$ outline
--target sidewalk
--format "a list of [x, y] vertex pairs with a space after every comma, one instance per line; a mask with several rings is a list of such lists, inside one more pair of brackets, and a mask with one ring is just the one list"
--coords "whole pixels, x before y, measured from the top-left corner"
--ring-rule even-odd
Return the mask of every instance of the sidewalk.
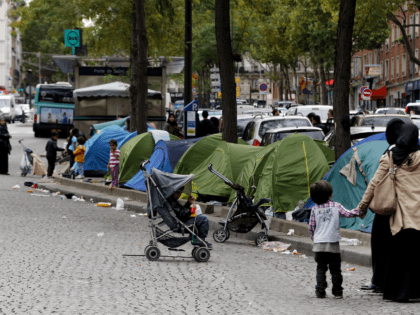
[[[72, 193], [78, 197], [83, 196], [87, 202], [110, 202], [114, 207], [118, 198], [124, 199], [124, 208], [128, 210], [140, 213], [146, 213], [147, 197], [146, 193], [133, 190], [122, 189], [108, 190], [108, 186], [101, 184], [90, 183], [62, 178], [56, 178], [51, 180], [43, 180], [38, 182], [39, 188], [46, 189], [54, 192], [59, 191], [63, 194]], [[269, 234], [271, 241], [278, 241], [292, 244], [292, 249], [312, 257], [312, 242], [308, 236], [308, 224], [272, 218]], [[371, 265], [370, 234], [349, 230], [341, 229], [341, 233], [342, 237], [359, 239], [362, 243], [362, 246], [341, 246], [342, 261], [370, 267]], [[220, 211], [215, 211], [214, 206], [202, 203], [198, 203], [203, 211], [209, 218], [211, 232], [221, 227], [218, 221], [225, 219], [229, 209], [223, 206]], [[257, 226], [254, 230], [246, 234], [231, 233], [232, 236], [252, 241], [260, 230]], [[294, 229], [296, 235], [292, 236], [287, 236], [288, 229]], [[229, 240], [225, 243], [216, 246], [228, 246]], [[212, 238], [212, 232], [209, 236], [210, 243]]]

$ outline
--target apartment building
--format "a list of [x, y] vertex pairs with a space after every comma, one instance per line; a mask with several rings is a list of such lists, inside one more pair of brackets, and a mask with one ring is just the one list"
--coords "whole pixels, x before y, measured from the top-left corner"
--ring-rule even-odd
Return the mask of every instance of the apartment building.
[[[371, 110], [381, 107], [403, 107], [409, 102], [414, 102], [420, 99], [420, 83], [419, 66], [411, 62], [406, 48], [402, 38], [401, 29], [394, 23], [389, 20], [390, 36], [386, 40], [378, 49], [372, 50], [365, 50], [357, 52], [353, 58], [351, 90], [352, 88], [352, 107], [357, 108], [360, 104]], [[410, 45], [413, 49], [417, 58], [419, 57], [420, 42], [418, 26], [412, 26], [407, 28], [407, 34], [410, 40]], [[419, 24], [419, 10], [413, 12], [409, 10], [404, 6], [404, 12], [407, 18], [407, 24]], [[381, 75], [373, 77], [367, 78], [364, 65], [381, 65]], [[361, 101], [360, 90], [362, 86], [371, 86], [373, 90], [373, 96], [372, 101]], [[403, 12], [399, 12], [398, 16], [402, 16]]]
[[12, 1], [1, 1], [0, 4], [0, 86], [1, 86], [8, 91], [11, 92], [21, 86], [22, 80], [21, 70], [22, 64], [22, 47], [19, 31], [13, 31], [9, 25], [12, 22], [8, 15], [10, 9], [16, 8], [17, 4]]

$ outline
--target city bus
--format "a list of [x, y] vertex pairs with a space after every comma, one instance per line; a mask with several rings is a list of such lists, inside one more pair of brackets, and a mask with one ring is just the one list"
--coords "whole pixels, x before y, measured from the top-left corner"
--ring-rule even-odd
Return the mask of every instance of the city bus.
[[66, 137], [70, 129], [73, 128], [73, 120], [75, 108], [73, 93], [74, 88], [68, 82], [58, 82], [54, 84], [38, 84], [36, 87], [36, 91], [34, 103], [35, 109], [36, 111], [34, 117], [33, 129], [35, 137], [50, 136], [52, 130], [58, 131], [61, 137]]

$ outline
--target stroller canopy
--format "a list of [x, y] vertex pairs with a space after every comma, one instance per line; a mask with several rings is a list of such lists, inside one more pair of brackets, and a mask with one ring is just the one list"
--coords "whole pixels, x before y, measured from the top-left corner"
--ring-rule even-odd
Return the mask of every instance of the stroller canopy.
[[190, 188], [184, 186], [186, 186], [191, 183], [195, 175], [192, 174], [188, 175], [182, 175], [164, 172], [153, 168], [151, 175], [153, 179], [156, 184], [160, 189], [164, 197], [164, 198], [168, 198], [173, 195], [176, 191], [180, 189], [180, 188], [185, 187], [184, 191], [186, 193], [190, 193], [190, 191], [185, 191]]

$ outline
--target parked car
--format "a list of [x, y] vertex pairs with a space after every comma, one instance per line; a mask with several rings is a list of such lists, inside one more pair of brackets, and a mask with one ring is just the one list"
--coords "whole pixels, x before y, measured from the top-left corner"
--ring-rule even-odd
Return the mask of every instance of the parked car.
[[254, 100], [253, 106], [256, 107], [265, 107], [266, 105], [266, 101], [264, 100], [256, 100], [255, 102]]
[[375, 114], [405, 114], [405, 110], [401, 108], [393, 108], [389, 107], [391, 108], [380, 108], [375, 111]]
[[412, 123], [412, 121], [408, 115], [390, 114], [391, 115], [379, 114], [368, 114], [366, 115], [358, 115], [354, 116], [353, 123], [350, 129], [351, 137], [352, 142], [355, 143], [365, 138], [375, 134], [384, 132], [386, 131], [386, 127], [389, 121], [394, 118], [398, 118], [407, 123]]
[[420, 115], [420, 103], [408, 103], [405, 108], [405, 113], [411, 115]]
[[286, 114], [286, 116], [295, 116], [297, 115], [306, 117], [308, 114], [312, 112], [320, 116], [321, 120], [322, 123], [326, 123], [326, 122], [328, 118], [328, 111], [334, 108], [332, 107], [334, 106], [326, 105], [298, 105], [296, 106], [291, 106], [288, 110]]
[[238, 105], [243, 104], [244, 105], [249, 103], [245, 100], [243, 99], [238, 99], [236, 100], [237, 104]]
[[268, 117], [259, 116], [254, 119], [248, 123], [243, 134], [242, 139], [251, 145], [260, 146], [262, 139], [267, 131], [270, 130], [279, 128], [292, 127], [296, 128], [300, 126], [307, 127], [312, 127], [312, 126], [308, 118], [304, 117], [294, 116], [293, 117], [267, 116]]
[[237, 104], [237, 115], [242, 115], [244, 112], [249, 111], [255, 110], [255, 107], [253, 105], [247, 104]]
[[305, 135], [315, 140], [323, 140], [325, 136], [321, 128], [313, 127], [304, 127], [301, 126], [297, 127], [289, 127], [273, 129], [266, 132], [261, 142], [261, 146], [266, 146], [278, 141], [285, 139], [288, 136], [297, 133]]
[[286, 109], [286, 110], [290, 108], [294, 103], [294, 101], [278, 101], [280, 102], [276, 102], [275, 107], [282, 108]]
[[410, 117], [413, 123], [420, 129], [420, 115], [411, 115]]
[[16, 116], [15, 100], [14, 95], [0, 95], [0, 118], [4, 118], [8, 123], [12, 122], [13, 123], [15, 122]]

